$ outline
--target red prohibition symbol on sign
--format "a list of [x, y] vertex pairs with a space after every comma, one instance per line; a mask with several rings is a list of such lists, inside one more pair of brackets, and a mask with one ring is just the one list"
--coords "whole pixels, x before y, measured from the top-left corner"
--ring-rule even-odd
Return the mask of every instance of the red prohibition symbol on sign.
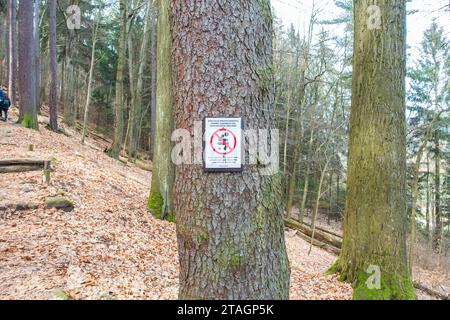
[[231, 131], [227, 129], [223, 128], [216, 131], [211, 137], [210, 144], [214, 152], [220, 155], [225, 156], [230, 154], [236, 149], [237, 143], [237, 138], [235, 134]]

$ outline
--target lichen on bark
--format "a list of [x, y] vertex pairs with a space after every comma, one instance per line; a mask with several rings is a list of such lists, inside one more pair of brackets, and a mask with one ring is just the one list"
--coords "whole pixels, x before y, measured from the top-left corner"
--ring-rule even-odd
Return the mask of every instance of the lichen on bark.
[[[340, 273], [340, 279], [352, 283], [355, 289], [354, 299], [414, 299], [415, 295], [407, 262], [406, 243], [407, 210], [406, 197], [406, 132], [405, 111], [406, 7], [404, 0], [378, 1], [355, 1], [355, 44], [354, 42], [352, 109], [350, 123], [350, 136], [346, 203], [343, 244], [340, 256], [335, 265], [331, 267], [328, 273]], [[367, 10], [369, 5], [377, 5], [380, 10], [381, 18], [379, 28], [369, 28], [367, 24]], [[380, 269], [381, 289], [369, 289], [366, 283], [369, 275], [367, 272], [372, 265]]]

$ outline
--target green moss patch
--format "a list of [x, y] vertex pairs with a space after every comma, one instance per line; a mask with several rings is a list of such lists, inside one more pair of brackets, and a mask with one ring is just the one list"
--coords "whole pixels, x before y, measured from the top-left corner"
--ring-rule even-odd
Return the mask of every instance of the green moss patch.
[[148, 204], [148, 208], [155, 218], [161, 219], [161, 211], [164, 204], [164, 200], [162, 196], [159, 192], [152, 190], [149, 197]]
[[70, 212], [74, 210], [74, 206], [73, 202], [68, 199], [64, 197], [50, 197], [45, 199], [45, 208], [48, 209], [56, 208], [56, 209], [65, 211], [66, 212]]
[[[149, 210], [156, 219], [161, 219], [161, 212], [163, 208], [164, 204], [164, 199], [160, 193], [156, 191], [152, 190], [149, 197], [148, 204], [148, 208]], [[170, 222], [175, 223], [175, 217], [174, 213], [170, 212], [166, 213], [164, 218], [165, 220]]]
[[362, 272], [358, 274], [358, 277], [355, 285], [354, 300], [416, 300], [417, 297], [411, 279], [395, 275], [382, 273], [380, 280], [380, 288], [370, 288], [369, 283], [370, 285], [372, 275]]
[[21, 118], [19, 121], [22, 126], [26, 128], [38, 130], [38, 128], [37, 117], [34, 116], [29, 113], [25, 113]]
[[50, 295], [49, 300], [53, 300], [66, 301], [71, 300], [71, 298], [64, 290], [60, 289], [56, 289], [52, 291]]

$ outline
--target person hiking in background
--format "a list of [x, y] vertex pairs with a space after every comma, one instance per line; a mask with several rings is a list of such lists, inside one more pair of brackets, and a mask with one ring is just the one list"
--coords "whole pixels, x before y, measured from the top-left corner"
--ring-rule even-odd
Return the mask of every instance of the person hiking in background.
[[4, 115], [4, 121], [6, 122], [8, 119], [8, 112], [10, 105], [11, 107], [11, 102], [9, 98], [5, 93], [1, 87], [0, 90], [0, 118], [3, 117], [3, 113]]

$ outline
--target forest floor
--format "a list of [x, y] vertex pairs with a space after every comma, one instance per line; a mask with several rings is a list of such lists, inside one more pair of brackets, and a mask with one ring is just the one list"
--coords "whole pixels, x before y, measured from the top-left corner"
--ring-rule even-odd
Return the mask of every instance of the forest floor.
[[[41, 126], [39, 132], [24, 129], [16, 124], [14, 114], [8, 123], [0, 122], [0, 159], [11, 158], [45, 158], [54, 160], [55, 170], [51, 175], [51, 185], [42, 184], [42, 172], [15, 173], [1, 174], [0, 185], [0, 299], [53, 299], [65, 292], [74, 299], [176, 299], [178, 288], [178, 263], [175, 225], [154, 219], [147, 211], [147, 199], [152, 173], [109, 158], [103, 151], [107, 145], [101, 141], [88, 138], [85, 145], [80, 144], [80, 134], [72, 130], [66, 130], [69, 136], [53, 133]], [[324, 273], [337, 257], [316, 247], [308, 256], [309, 244], [288, 230], [286, 234], [287, 247], [292, 270], [291, 299], [311, 300], [320, 299], [352, 299], [352, 288], [347, 284], [338, 282], [335, 276], [325, 276]], [[45, 208], [45, 198], [54, 196], [63, 196], [73, 201], [75, 209], [71, 212]], [[36, 209], [20, 210], [16, 204], [26, 204]], [[34, 151], [27, 151], [30, 144], [34, 145]], [[448, 273], [445, 284], [448, 289], [449, 278]], [[427, 299], [425, 295], [419, 294], [420, 298]]]

